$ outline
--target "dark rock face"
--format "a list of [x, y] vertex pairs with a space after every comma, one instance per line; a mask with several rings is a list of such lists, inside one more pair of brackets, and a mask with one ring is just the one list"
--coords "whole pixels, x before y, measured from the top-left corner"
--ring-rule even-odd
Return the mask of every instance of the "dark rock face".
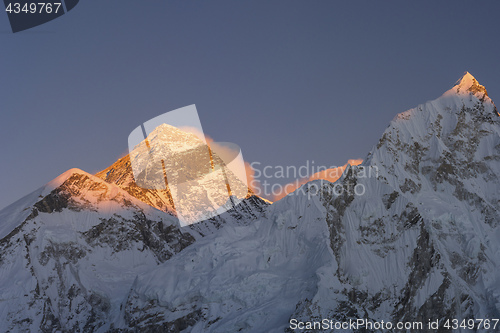
[[163, 262], [167, 260], [174, 254], [179, 252], [187, 246], [193, 243], [196, 239], [190, 234], [181, 232], [179, 228], [174, 226], [165, 226], [160, 222], [148, 220], [144, 215], [137, 214], [134, 219], [126, 219], [113, 217], [109, 219], [102, 219], [101, 222], [82, 234], [87, 243], [92, 246], [97, 246], [104, 243], [116, 252], [133, 249], [133, 243], [142, 243], [142, 250], [149, 250], [154, 254], [159, 262]]
[[50, 194], [45, 197], [34, 205], [35, 209], [39, 212], [45, 213], [60, 212], [66, 207], [67, 209], [70, 198], [70, 194], [62, 192], [61, 190], [57, 190], [59, 191], [54, 191]]
[[121, 158], [108, 168], [97, 173], [96, 176], [104, 180], [109, 183], [114, 184], [118, 186], [127, 192], [132, 196], [149, 205], [163, 211], [173, 213], [175, 211], [173, 203], [170, 194], [167, 190], [150, 190], [138, 186], [134, 180], [129, 154], [125, 156]]

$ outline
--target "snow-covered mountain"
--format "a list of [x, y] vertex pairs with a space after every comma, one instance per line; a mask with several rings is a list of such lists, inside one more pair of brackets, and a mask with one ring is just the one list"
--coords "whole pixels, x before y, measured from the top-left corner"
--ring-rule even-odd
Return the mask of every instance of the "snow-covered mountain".
[[[219, 145], [213, 143], [212, 148], [194, 134], [179, 129], [167, 124], [161, 124], [150, 133], [131, 153], [126, 155], [104, 170], [97, 173], [96, 176], [108, 182], [115, 184], [136, 198], [160, 210], [169, 212], [174, 215], [180, 212], [181, 205], [184, 198], [174, 192], [176, 188], [189, 192], [190, 188], [186, 188], [183, 184], [192, 184], [212, 190], [209, 194], [210, 199], [208, 203], [196, 200], [194, 195], [190, 196], [191, 202], [182, 205], [186, 207], [192, 205], [213, 207], [218, 206], [224, 206], [228, 200], [228, 186], [232, 196], [239, 200], [253, 196], [252, 191], [229, 169], [217, 152], [225, 153]], [[133, 165], [131, 158], [135, 163], [137, 173], [141, 179], [134, 179]], [[178, 208], [175, 205], [173, 196], [177, 201]], [[219, 172], [222, 166], [226, 172]], [[165, 177], [164, 173], [168, 173], [170, 177]], [[164, 178], [168, 178], [166, 186]], [[189, 197], [184, 200], [189, 202]]]
[[[426, 331], [427, 322], [438, 320], [441, 332], [448, 319], [500, 319], [500, 116], [484, 88], [467, 72], [454, 87], [439, 98], [397, 115], [362, 165], [347, 168], [342, 178], [334, 183], [318, 180], [309, 183], [270, 206], [251, 194], [235, 208], [214, 219], [182, 228], [168, 210], [167, 195], [156, 190], [143, 191], [134, 184], [128, 156], [95, 176], [74, 169], [0, 212], [0, 328], [6, 331], [187, 332], [292, 332], [293, 323], [329, 320], [340, 322], [365, 318], [374, 322], [423, 322], [424, 329], [407, 330], [417, 332]], [[358, 329], [344, 331], [377, 331]]]
[[167, 191], [155, 190], [142, 191], [135, 185], [127, 157], [123, 157], [106, 170], [94, 176], [78, 169], [71, 169], [41, 188], [0, 211], [0, 332], [36, 331], [51, 332], [108, 331], [115, 327], [129, 327], [122, 310], [129, 292], [138, 276], [147, 273], [169, 259], [190, 244], [229, 225], [245, 225], [260, 217], [268, 203], [250, 194], [234, 208], [220, 215], [205, 221], [181, 228], [178, 221], [166, 207]]
[[[302, 302], [291, 317], [310, 318], [369, 318], [374, 320], [417, 321], [439, 320], [442, 332], [447, 319], [483, 319], [500, 318], [500, 115], [483, 87], [467, 72], [456, 85], [439, 98], [397, 115], [361, 166], [352, 168], [336, 185], [348, 188], [358, 184], [367, 190], [364, 195], [331, 196], [331, 184], [324, 184], [317, 199], [321, 204], [330, 234], [330, 248], [335, 259], [328, 274], [322, 274], [316, 293]], [[366, 177], [366, 169], [379, 171], [376, 177]]]

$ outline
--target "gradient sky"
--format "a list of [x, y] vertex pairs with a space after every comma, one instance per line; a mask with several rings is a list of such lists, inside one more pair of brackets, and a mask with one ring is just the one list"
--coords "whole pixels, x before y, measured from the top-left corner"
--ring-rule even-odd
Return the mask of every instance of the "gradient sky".
[[94, 1], [84, 0], [69, 13], [47, 24], [16, 34], [11, 33], [6, 14], [0, 14], [0, 83], [2, 157], [0, 167], [0, 209], [31, 192], [70, 168], [75, 167], [94, 173], [105, 168], [127, 152], [127, 136], [138, 125], [162, 113], [195, 103], [205, 132], [216, 140], [234, 142], [241, 146], [245, 161], [258, 161], [265, 165], [302, 165], [308, 160], [324, 166], [344, 165], [348, 159], [364, 158], [396, 114], [438, 97], [468, 70], [486, 87], [493, 101], [500, 101], [500, 38], [499, 1], [297, 1]]

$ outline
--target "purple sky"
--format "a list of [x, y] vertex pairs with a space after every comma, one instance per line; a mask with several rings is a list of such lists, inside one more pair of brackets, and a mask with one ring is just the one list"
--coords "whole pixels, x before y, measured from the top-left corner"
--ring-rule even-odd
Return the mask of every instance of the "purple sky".
[[393, 117], [398, 113], [440, 96], [467, 70], [487, 88], [492, 99], [500, 104], [500, 37], [500, 2], [442, 1], [216, 1], [83, 1], [69, 13], [51, 22], [28, 31], [11, 34], [6, 14], [0, 15], [1, 125], [2, 157], [0, 167], [0, 209], [73, 167], [93, 173], [105, 168], [127, 152], [127, 136], [138, 125], [162, 113], [196, 103], [205, 133], [217, 140], [238, 143], [247, 162], [258, 161], [263, 165], [303, 165], [308, 160], [324, 166], [344, 165], [348, 159], [364, 158]]

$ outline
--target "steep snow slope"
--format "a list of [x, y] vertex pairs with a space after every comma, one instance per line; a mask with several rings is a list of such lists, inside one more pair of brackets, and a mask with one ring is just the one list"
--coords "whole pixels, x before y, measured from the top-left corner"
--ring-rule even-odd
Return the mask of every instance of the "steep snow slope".
[[311, 201], [306, 195], [299, 197], [288, 197], [272, 205], [267, 213], [269, 217], [247, 226], [227, 227], [222, 231], [205, 238], [194, 246], [190, 247], [156, 269], [139, 277], [129, 295], [124, 307], [125, 316], [129, 319], [129, 325], [147, 331], [159, 326], [166, 331], [177, 331], [183, 328], [193, 332], [229, 332], [246, 331], [255, 332], [282, 331], [286, 328], [289, 315], [294, 311], [297, 303], [316, 294], [320, 271], [330, 266], [334, 260], [329, 244], [328, 229], [325, 220], [325, 210], [315, 196]]
[[[339, 267], [331, 285], [323, 285], [314, 298], [297, 310], [291, 317], [309, 318], [313, 316], [327, 318], [366, 317], [376, 320], [402, 321], [440, 319], [442, 325], [447, 318], [500, 318], [500, 187], [500, 117], [486, 90], [467, 72], [457, 85], [438, 99], [397, 115], [360, 168], [353, 167], [349, 175], [338, 182], [335, 186], [363, 186], [367, 192], [361, 196], [348, 196], [343, 200], [330, 195], [331, 189], [325, 188], [321, 195], [323, 204], [328, 210], [327, 222], [330, 230], [331, 245]], [[339, 291], [346, 300], [339, 306], [333, 306], [329, 300]], [[378, 170], [378, 177], [363, 177], [367, 168]]]

